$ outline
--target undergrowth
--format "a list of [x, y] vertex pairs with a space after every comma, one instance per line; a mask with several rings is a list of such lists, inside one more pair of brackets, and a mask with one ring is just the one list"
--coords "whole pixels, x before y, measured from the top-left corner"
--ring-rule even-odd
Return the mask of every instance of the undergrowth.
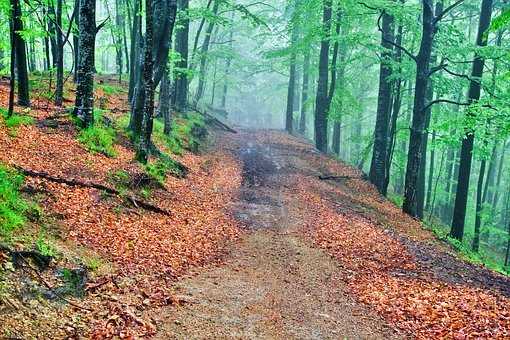
[[159, 159], [153, 162], [149, 163], [145, 166], [146, 171], [149, 176], [161, 184], [165, 184], [164, 183], [168, 175], [172, 175], [181, 178], [186, 175], [186, 170], [183, 165], [169, 157], [165, 157], [164, 159]]
[[[479, 252], [474, 252], [468, 242], [462, 242], [454, 238], [450, 237], [448, 229], [446, 226], [432, 223], [424, 223], [425, 228], [432, 231], [437, 238], [449, 244], [454, 249], [455, 249], [462, 259], [468, 262], [479, 265], [483, 265], [488, 268], [502, 274], [510, 276], [510, 268], [499, 263], [490, 258], [481, 248]], [[466, 239], [470, 239], [469, 235], [466, 235]]]
[[24, 180], [23, 176], [5, 166], [0, 164], [0, 237], [4, 238], [8, 238], [13, 230], [24, 225], [26, 221], [26, 215], [30, 205], [21, 196], [19, 190]]
[[109, 157], [115, 157], [116, 153], [114, 146], [116, 139], [116, 131], [112, 127], [108, 127], [104, 124], [101, 110], [95, 110], [94, 113], [95, 125], [82, 129], [79, 133], [78, 140], [85, 146], [88, 151], [95, 153], [101, 153]]
[[33, 117], [26, 115], [21, 115], [17, 113], [13, 113], [9, 118], [8, 114], [8, 110], [4, 108], [0, 108], [0, 114], [2, 117], [5, 125], [10, 131], [11, 136], [16, 134], [16, 130], [19, 126], [26, 125], [30, 125], [34, 123], [34, 121]]

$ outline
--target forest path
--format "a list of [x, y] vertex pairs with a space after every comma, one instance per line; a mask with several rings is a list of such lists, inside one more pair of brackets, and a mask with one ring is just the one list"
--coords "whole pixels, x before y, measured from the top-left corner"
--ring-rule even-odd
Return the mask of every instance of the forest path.
[[345, 284], [341, 277], [342, 270], [336, 261], [319, 249], [309, 245], [297, 232], [302, 223], [302, 217], [293, 215], [291, 205], [300, 205], [299, 198], [284, 193], [285, 189], [291, 188], [286, 181], [292, 171], [310, 171], [294, 149], [280, 148], [271, 142], [264, 132], [243, 132], [228, 138], [226, 145], [243, 163], [243, 182], [239, 201], [233, 203], [232, 209], [238, 220], [249, 230], [238, 243], [233, 245], [224, 265], [200, 269], [197, 273], [177, 283], [175, 288], [182, 304], [157, 316], [162, 326], [156, 338], [198, 339], [225, 338], [252, 339], [328, 339], [351, 338], [394, 338], [398, 337], [379, 317], [364, 306], [357, 303], [347, 294]]

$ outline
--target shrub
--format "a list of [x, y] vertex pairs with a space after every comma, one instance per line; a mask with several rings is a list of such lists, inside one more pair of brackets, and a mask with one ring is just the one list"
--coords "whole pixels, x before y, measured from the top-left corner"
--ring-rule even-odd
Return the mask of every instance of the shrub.
[[29, 207], [28, 203], [20, 196], [19, 190], [24, 180], [23, 176], [14, 171], [13, 171], [2, 165], [0, 165], [0, 236], [6, 237], [10, 235], [11, 231], [21, 226], [25, 223], [26, 219], [25, 215]]

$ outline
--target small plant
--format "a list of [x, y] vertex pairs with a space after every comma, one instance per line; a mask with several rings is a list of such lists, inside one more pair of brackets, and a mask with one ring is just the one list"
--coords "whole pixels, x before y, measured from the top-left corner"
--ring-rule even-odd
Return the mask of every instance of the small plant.
[[16, 130], [19, 126], [26, 125], [30, 125], [34, 123], [34, 121], [33, 117], [26, 115], [20, 115], [16, 113], [15, 113], [9, 117], [8, 115], [8, 111], [4, 108], [0, 108], [0, 115], [3, 117], [5, 126], [9, 129], [12, 135], [16, 135]]
[[123, 89], [121, 87], [107, 84], [100, 84], [96, 87], [99, 89], [103, 91], [104, 93], [104, 94], [109, 96], [122, 93]]
[[112, 173], [108, 176], [110, 180], [118, 191], [125, 191], [129, 187], [130, 181], [130, 174], [126, 171], [123, 170], [119, 170]]
[[101, 153], [109, 157], [116, 157], [116, 152], [114, 148], [114, 144], [116, 139], [116, 135], [114, 129], [105, 127], [99, 124], [81, 130], [79, 134], [78, 139], [90, 152]]
[[28, 204], [20, 195], [19, 190], [25, 178], [18, 173], [0, 164], [0, 236], [7, 237], [15, 229], [23, 225], [26, 221], [26, 213], [29, 208]]
[[177, 177], [185, 177], [186, 170], [184, 166], [178, 162], [168, 157], [164, 159], [160, 159], [155, 162], [146, 165], [146, 171], [148, 175], [157, 181], [161, 184], [164, 184], [166, 177], [170, 174]]
[[42, 255], [51, 257], [55, 257], [56, 253], [56, 249], [55, 248], [46, 238], [44, 233], [40, 233], [39, 236], [36, 241], [36, 247], [37, 251], [41, 253]]

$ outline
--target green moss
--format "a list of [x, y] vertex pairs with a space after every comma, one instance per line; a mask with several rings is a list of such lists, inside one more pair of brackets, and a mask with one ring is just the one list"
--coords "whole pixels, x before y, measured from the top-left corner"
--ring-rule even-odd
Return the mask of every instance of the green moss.
[[26, 221], [26, 214], [29, 209], [29, 205], [20, 195], [19, 190], [24, 180], [23, 176], [0, 164], [0, 237], [9, 237], [12, 231], [17, 228], [24, 225]]

